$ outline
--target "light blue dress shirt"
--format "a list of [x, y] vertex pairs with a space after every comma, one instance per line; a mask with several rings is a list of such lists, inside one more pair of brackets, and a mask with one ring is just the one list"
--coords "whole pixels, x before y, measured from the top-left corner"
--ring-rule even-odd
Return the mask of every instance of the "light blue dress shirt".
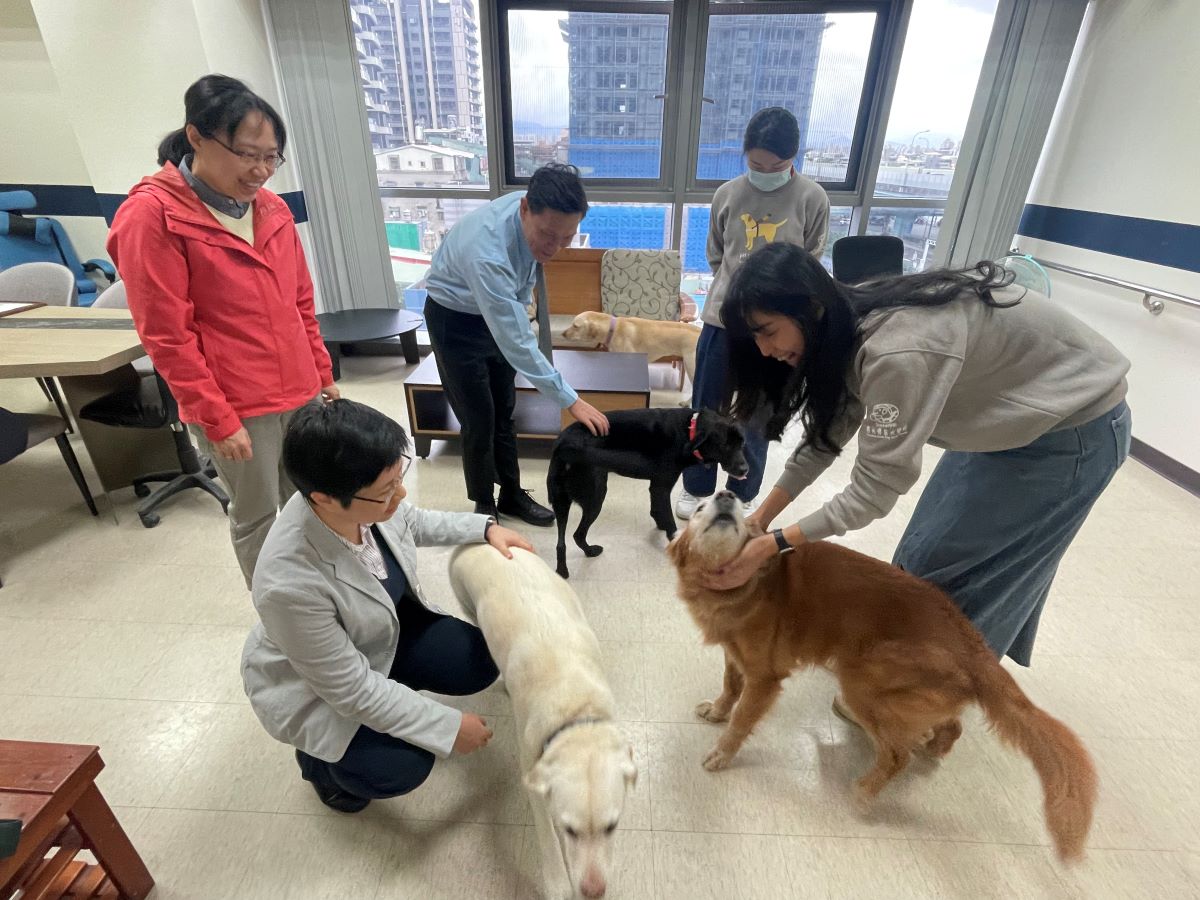
[[506, 195], [467, 215], [450, 230], [433, 256], [427, 280], [429, 300], [454, 311], [483, 317], [500, 350], [509, 363], [542, 393], [556, 400], [560, 407], [567, 408], [579, 397], [540, 351], [528, 318], [527, 308], [535, 280], [535, 260], [522, 231], [519, 212], [523, 192]]

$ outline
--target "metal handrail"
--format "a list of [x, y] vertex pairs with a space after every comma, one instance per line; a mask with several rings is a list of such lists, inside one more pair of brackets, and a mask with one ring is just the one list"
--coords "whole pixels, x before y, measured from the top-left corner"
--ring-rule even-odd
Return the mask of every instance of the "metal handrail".
[[1163, 299], [1200, 309], [1200, 299], [1190, 297], [1172, 292], [1159, 290], [1136, 283], [1033, 257], [1035, 261], [1044, 267], [1098, 282], [1134, 291], [1142, 294], [1142, 305], [1153, 315], [1160, 315], [1165, 307]]

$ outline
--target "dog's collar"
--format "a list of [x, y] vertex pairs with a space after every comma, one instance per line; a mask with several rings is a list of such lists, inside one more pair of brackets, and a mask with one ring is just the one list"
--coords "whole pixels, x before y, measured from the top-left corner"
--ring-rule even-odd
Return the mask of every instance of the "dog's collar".
[[606, 339], [600, 344], [600, 348], [607, 351], [614, 337], [617, 324], [617, 317], [614, 315], [610, 315], [610, 321]]
[[545, 755], [553, 741], [565, 732], [577, 726], [588, 724], [601, 723], [609, 720], [596, 717], [583, 717], [575, 719], [569, 720], [561, 725], [556, 729], [544, 740], [539, 758]]
[[[700, 415], [699, 411], [693, 413], [690, 419], [688, 429], [688, 439], [690, 443], [695, 441], [698, 429], [698, 420]], [[692, 448], [692, 455], [700, 462], [705, 462], [703, 456], [697, 448]]]

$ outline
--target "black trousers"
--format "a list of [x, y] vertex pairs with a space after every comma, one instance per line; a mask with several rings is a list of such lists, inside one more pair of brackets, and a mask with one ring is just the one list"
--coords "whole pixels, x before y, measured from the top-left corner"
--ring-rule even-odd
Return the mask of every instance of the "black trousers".
[[[498, 671], [479, 628], [459, 619], [427, 610], [412, 598], [402, 603], [401, 634], [395, 660], [388, 677], [416, 690], [427, 690], [446, 695], [469, 695], [483, 690], [497, 680]], [[381, 799], [405, 794], [420, 786], [429, 776], [435, 761], [433, 753], [401, 739], [375, 731], [364, 725], [359, 728], [342, 758], [336, 763], [325, 762], [302, 752], [297, 754], [303, 777], [308, 781], [331, 783], [354, 796], [370, 799]]]
[[478, 502], [492, 502], [495, 483], [500, 485], [502, 495], [516, 492], [520, 486], [515, 424], [513, 418], [516, 400], [515, 371], [502, 354], [483, 317], [450, 310], [430, 298], [425, 305], [424, 316], [442, 384], [451, 408], [460, 424], [464, 475], [469, 499]]

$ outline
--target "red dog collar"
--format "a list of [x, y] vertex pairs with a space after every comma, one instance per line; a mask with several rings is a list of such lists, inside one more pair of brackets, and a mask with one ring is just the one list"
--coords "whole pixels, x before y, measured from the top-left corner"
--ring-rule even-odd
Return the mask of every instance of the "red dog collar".
[[606, 351], [608, 350], [614, 336], [617, 323], [617, 317], [614, 315], [610, 315], [610, 320], [608, 332], [605, 340], [600, 344], [600, 348]]
[[[698, 420], [700, 413], [695, 411], [690, 420], [688, 430], [688, 436], [689, 442], [695, 441], [697, 433]], [[692, 452], [696, 459], [701, 462], [705, 462], [702, 455], [697, 448], [693, 448]]]

